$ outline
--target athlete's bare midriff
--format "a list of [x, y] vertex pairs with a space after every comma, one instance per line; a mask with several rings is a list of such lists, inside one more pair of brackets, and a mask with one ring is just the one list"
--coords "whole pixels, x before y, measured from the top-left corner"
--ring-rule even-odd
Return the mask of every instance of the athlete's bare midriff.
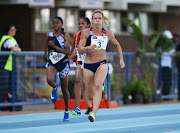
[[87, 52], [86, 55], [85, 59], [85, 63], [96, 63], [106, 59], [106, 51], [104, 50], [96, 50], [95, 52], [91, 53]]

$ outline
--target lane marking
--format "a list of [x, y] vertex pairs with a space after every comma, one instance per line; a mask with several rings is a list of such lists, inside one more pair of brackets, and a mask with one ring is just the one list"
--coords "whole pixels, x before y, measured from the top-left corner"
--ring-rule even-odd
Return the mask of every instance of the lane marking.
[[[165, 123], [153, 124], [145, 125], [131, 126], [123, 127], [109, 128], [102, 129], [88, 130], [83, 131], [71, 132], [74, 133], [79, 133], [84, 132], [97, 131], [111, 130], [116, 129], [123, 129], [137, 127], [145, 127], [157, 125], [159, 126], [160, 125], [176, 124], [180, 124], [180, 122], [175, 122], [173, 123]], [[176, 133], [176, 132], [164, 132], [167, 133]], [[177, 133], [180, 133], [178, 131]], [[153, 130], [152, 131], [153, 133]]]
[[[64, 114], [64, 112], [54, 112], [52, 113], [48, 113], [32, 114], [22, 115], [10, 116], [6, 116], [0, 117], [0, 124], [10, 123], [23, 122], [33, 121], [48, 120], [55, 120], [57, 119], [53, 119], [57, 117], [58, 114], [58, 118], [63, 118]], [[162, 112], [169, 111], [170, 111], [170, 109], [166, 109], [168, 110], [160, 110], [156, 111], [152, 110], [146, 111], [129, 112], [125, 113], [126, 112], [121, 112], [115, 111], [117, 112], [113, 112], [113, 115], [117, 115], [121, 114], [121, 115], [125, 114], [140, 113], [138, 114], [143, 113], [156, 113], [162, 111]], [[81, 114], [83, 115], [79, 116], [73, 116], [72, 114], [70, 118], [74, 118], [78, 117], [79, 118], [88, 117], [88, 115]], [[97, 113], [98, 116], [108, 115], [110, 110], [105, 110], [109, 112]], [[173, 108], [173, 110], [171, 109], [173, 112], [174, 110]], [[176, 110], [180, 110], [180, 109], [176, 109]], [[111, 111], [110, 113], [112, 113]], [[21, 118], [18, 118], [19, 117]], [[10, 120], [11, 119], [13, 120]]]
[[[168, 116], [172, 117], [172, 116], [177, 118], [178, 120], [177, 116], [179, 116], [180, 118], [180, 114], [178, 115], [165, 115], [159, 116], [149, 117], [151, 116], [147, 117], [132, 118], [126, 119], [121, 119], [113, 120], [101, 121], [97, 121], [93, 123], [89, 122], [74, 123], [72, 124], [58, 124], [57, 126], [57, 124], [49, 126], [44, 126], [34, 127], [18, 128], [10, 129], [6, 129], [0, 130], [1, 131], [12, 131], [16, 130], [17, 132], [17, 130], [28, 129], [34, 129], [46, 127], [48, 128], [49, 127], [60, 127], [67, 126], [71, 126], [79, 124], [82, 126], [84, 126], [91, 123], [92, 124], [106, 123], [115, 122], [125, 121], [132, 120], [139, 120], [149, 118], [161, 118], [170, 117]], [[172, 122], [172, 124], [175, 123], [180, 123], [180, 122]], [[148, 124], [151, 125], [159, 125], [157, 124]], [[131, 127], [139, 127], [137, 126], [128, 126]], [[122, 128], [127, 128], [125, 127], [119, 127]], [[161, 123], [164, 124], [168, 124], [166, 123]]]
[[170, 132], [162, 132], [165, 133], [180, 133], [180, 131], [172, 131]]

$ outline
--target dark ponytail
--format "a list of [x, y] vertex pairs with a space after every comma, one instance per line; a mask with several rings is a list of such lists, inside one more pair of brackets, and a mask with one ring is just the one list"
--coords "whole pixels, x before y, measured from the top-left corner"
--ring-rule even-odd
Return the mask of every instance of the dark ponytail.
[[61, 28], [61, 31], [64, 32], [64, 28]]

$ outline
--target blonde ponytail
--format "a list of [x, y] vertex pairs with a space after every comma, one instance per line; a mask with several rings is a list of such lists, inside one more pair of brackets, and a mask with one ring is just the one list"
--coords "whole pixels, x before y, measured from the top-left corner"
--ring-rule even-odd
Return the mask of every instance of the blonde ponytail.
[[101, 13], [104, 20], [103, 23], [107, 25], [108, 27], [109, 25], [109, 19], [105, 16], [104, 15], [104, 14], [101, 10], [97, 9], [99, 10], [95, 10], [92, 15], [92, 19], [93, 19], [93, 15], [96, 13]]
[[105, 15], [104, 17], [104, 22], [108, 27], [109, 25], [109, 20]]

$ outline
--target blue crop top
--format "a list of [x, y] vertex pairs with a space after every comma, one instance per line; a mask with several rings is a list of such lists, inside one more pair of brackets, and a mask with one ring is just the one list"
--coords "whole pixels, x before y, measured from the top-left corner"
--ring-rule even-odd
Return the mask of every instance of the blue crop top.
[[[65, 36], [65, 32], [61, 32], [61, 34], [57, 37], [54, 36], [54, 32], [52, 31], [53, 32], [49, 32], [48, 43], [50, 41], [54, 41], [54, 44], [59, 47], [63, 49], [65, 49], [65, 38], [64, 40]], [[48, 47], [48, 51], [49, 53], [54, 52], [60, 53], [60, 52], [53, 48], [49, 45]], [[68, 55], [66, 55], [63, 59], [63, 60], [61, 60], [62, 63], [64, 59], [65, 60], [67, 57], [68, 59]]]

